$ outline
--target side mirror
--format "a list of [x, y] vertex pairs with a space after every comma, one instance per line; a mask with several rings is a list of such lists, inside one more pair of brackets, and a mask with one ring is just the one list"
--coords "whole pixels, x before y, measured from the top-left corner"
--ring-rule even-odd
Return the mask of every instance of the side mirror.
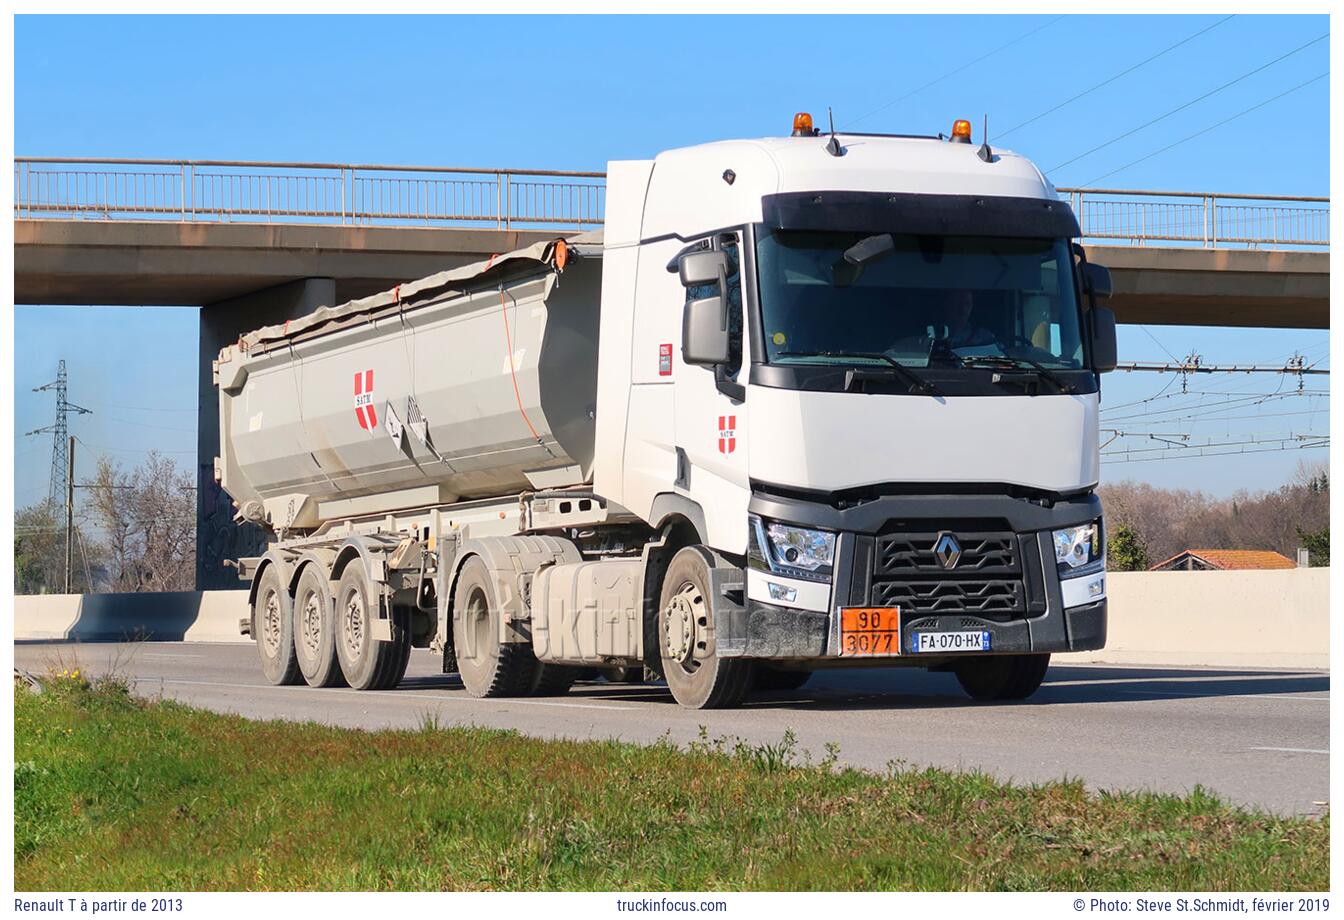
[[680, 280], [684, 287], [707, 284], [716, 283], [728, 274], [729, 267], [726, 254], [721, 251], [697, 251], [684, 254], [679, 261]]
[[1085, 261], [1082, 265], [1082, 283], [1084, 292], [1099, 300], [1111, 298], [1113, 289], [1110, 270], [1101, 265]]
[[[683, 316], [682, 343], [683, 360], [689, 365], [710, 366], [723, 364], [729, 360], [729, 333], [724, 302], [721, 296], [714, 296], [690, 301], [686, 303]], [[683, 277], [685, 277], [685, 268], [683, 262]]]
[[1101, 374], [1115, 370], [1118, 363], [1115, 313], [1108, 308], [1094, 306], [1088, 313], [1090, 328], [1090, 339], [1093, 368]]

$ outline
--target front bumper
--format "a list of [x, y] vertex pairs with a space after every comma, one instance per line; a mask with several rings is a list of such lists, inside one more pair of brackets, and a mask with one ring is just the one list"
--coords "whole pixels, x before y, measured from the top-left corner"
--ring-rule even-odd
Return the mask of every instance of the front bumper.
[[[832, 580], [818, 596], [819, 585], [802, 586], [792, 603], [771, 602], [766, 587], [780, 577], [749, 568], [739, 606], [730, 603], [716, 621], [716, 646], [721, 656], [795, 660], [840, 658], [840, 608], [845, 607], [899, 607], [901, 611], [901, 650], [907, 651], [914, 631], [988, 631], [993, 653], [1045, 653], [1103, 648], [1106, 634], [1104, 575], [1060, 581], [1050, 534], [1057, 529], [1088, 523], [1102, 516], [1096, 495], [1046, 502], [998, 494], [885, 496], [846, 508], [759, 493], [751, 500], [750, 512], [765, 518], [838, 533]], [[935, 534], [959, 533], [969, 547], [964, 567], [943, 572], [929, 557]], [[1081, 589], [1101, 577], [1100, 593]], [[865, 663], [892, 663], [892, 658], [870, 658]], [[902, 660], [933, 659], [906, 653]]]

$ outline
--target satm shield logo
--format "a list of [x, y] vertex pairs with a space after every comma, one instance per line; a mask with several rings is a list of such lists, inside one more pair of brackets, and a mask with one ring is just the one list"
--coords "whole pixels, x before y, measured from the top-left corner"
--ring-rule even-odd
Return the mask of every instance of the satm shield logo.
[[362, 372], [356, 372], [354, 376], [355, 412], [360, 428], [371, 431], [375, 430], [378, 424], [375, 407], [373, 403], [373, 369]]
[[730, 454], [735, 451], [736, 441], [735, 433], [736, 425], [736, 415], [718, 416], [719, 435], [718, 440], [718, 449], [721, 454]]

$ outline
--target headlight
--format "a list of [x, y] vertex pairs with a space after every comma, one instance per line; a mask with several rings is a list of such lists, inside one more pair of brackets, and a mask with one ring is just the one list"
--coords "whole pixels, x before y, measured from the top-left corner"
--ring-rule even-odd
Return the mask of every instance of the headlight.
[[1053, 531], [1053, 540], [1060, 579], [1078, 577], [1104, 570], [1104, 548], [1099, 520], [1090, 524]]
[[764, 521], [754, 516], [750, 519], [751, 543], [749, 554], [753, 560], [780, 574], [815, 581], [829, 581], [834, 557], [836, 537], [833, 533], [785, 524]]

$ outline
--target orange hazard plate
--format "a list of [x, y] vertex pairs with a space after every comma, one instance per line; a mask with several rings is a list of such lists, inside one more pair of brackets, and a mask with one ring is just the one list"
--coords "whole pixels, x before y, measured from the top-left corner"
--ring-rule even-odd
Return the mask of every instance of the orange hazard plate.
[[900, 654], [900, 612], [898, 607], [841, 607], [841, 657], [892, 656]]

